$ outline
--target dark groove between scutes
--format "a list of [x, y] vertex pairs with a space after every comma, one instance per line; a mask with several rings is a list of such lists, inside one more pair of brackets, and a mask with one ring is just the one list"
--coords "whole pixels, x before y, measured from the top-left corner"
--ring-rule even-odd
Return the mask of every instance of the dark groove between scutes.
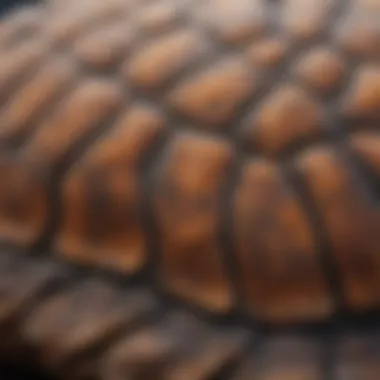
[[47, 173], [48, 180], [47, 189], [50, 214], [46, 224], [46, 229], [39, 241], [35, 245], [32, 250], [36, 252], [40, 251], [45, 252], [52, 249], [51, 244], [58, 227], [61, 220], [61, 210], [62, 204], [61, 193], [62, 183], [66, 174], [73, 165], [78, 161], [81, 156], [82, 158], [92, 146], [98, 140], [113, 127], [125, 108], [123, 103], [118, 111], [102, 120], [98, 125], [92, 128], [86, 133], [80, 137], [73, 143], [64, 156], [53, 169], [51, 173]]
[[337, 362], [337, 340], [336, 336], [332, 333], [326, 337], [326, 344], [321, 349], [321, 371], [324, 375], [324, 380], [336, 380], [335, 371], [335, 366]]
[[233, 221], [233, 205], [232, 205], [235, 188], [239, 181], [241, 173], [242, 163], [242, 159], [237, 151], [234, 151], [234, 157], [231, 166], [227, 172], [227, 178], [220, 195], [219, 208], [219, 229], [218, 240], [223, 264], [226, 271], [234, 298], [234, 309], [239, 313], [243, 312], [244, 308], [244, 301], [238, 266], [236, 260], [236, 248], [234, 242], [235, 241], [234, 237], [235, 227]]
[[155, 208], [152, 190], [155, 178], [154, 173], [157, 167], [157, 163], [162, 155], [162, 153], [167, 147], [173, 132], [173, 126], [164, 125], [164, 130], [161, 136], [149, 147], [148, 151], [141, 160], [139, 170], [139, 181], [141, 188], [141, 200], [139, 206], [143, 229], [144, 234], [147, 247], [147, 264], [143, 270], [143, 274], [146, 278], [149, 284], [154, 288], [160, 286], [158, 273], [159, 267], [161, 239], [159, 232], [158, 227], [154, 213]]
[[350, 157], [350, 162], [356, 171], [356, 175], [360, 175], [361, 183], [365, 183], [367, 186], [367, 190], [370, 194], [369, 193], [371, 203], [374, 207], [378, 208], [380, 205], [380, 179], [374, 168], [363, 158], [356, 154], [347, 146], [347, 151]]
[[300, 203], [311, 225], [315, 241], [317, 245], [316, 253], [317, 252], [320, 264], [329, 292], [333, 299], [334, 306], [338, 315], [343, 309], [345, 304], [343, 294], [342, 283], [340, 274], [337, 263], [333, 260], [332, 249], [328, 233], [326, 227], [322, 221], [321, 212], [318, 208], [313, 199], [309, 188], [301, 173], [297, 170], [292, 162], [290, 162], [284, 166], [284, 172], [291, 185], [296, 190], [297, 199]]
[[12, 82], [11, 80], [7, 85], [0, 93], [0, 107], [4, 106], [8, 100], [10, 98], [15, 95], [20, 86], [32, 78], [44, 63], [46, 58], [46, 54], [42, 54], [41, 60], [37, 60], [34, 65], [31, 65], [25, 70], [14, 78]]
[[[220, 328], [235, 327], [245, 328], [257, 334], [262, 334], [270, 336], [281, 334], [324, 334], [334, 331], [365, 331], [374, 327], [379, 326], [380, 316], [380, 309], [373, 310], [368, 312], [353, 312], [346, 309], [327, 320], [312, 322], [304, 322], [300, 321], [281, 325], [275, 325], [262, 321], [254, 321], [249, 317], [235, 313], [229, 316], [217, 315], [205, 310], [192, 304], [187, 303], [177, 297], [168, 294], [157, 288], [155, 284], [147, 284], [145, 279], [127, 279], [121, 275], [116, 275], [111, 270], [95, 268], [90, 268], [79, 265], [69, 264], [49, 254], [48, 257], [52, 262], [65, 268], [75, 281], [90, 277], [96, 277], [115, 286], [120, 289], [124, 289], [130, 291], [143, 288], [154, 294], [162, 308], [166, 310], [173, 310], [179, 308], [186, 311], [200, 319]], [[0, 250], [3, 248], [0, 243]]]
[[68, 96], [70, 96], [72, 92], [78, 83], [77, 79], [79, 79], [76, 72], [73, 77], [65, 84], [43, 105], [41, 110], [37, 114], [33, 116], [27, 128], [25, 128], [19, 133], [10, 137], [10, 139], [5, 143], [8, 144], [12, 150], [21, 150], [23, 146], [27, 143], [34, 133], [38, 130], [38, 125], [42, 124], [45, 119], [53, 112], [57, 111], [62, 101], [66, 100]]

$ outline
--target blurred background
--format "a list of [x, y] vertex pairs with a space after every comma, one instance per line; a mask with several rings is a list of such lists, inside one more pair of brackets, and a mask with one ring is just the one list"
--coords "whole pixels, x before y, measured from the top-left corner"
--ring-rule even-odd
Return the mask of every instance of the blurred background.
[[[0, 363], [0, 380], [51, 380], [45, 378], [42, 374], [38, 373], [39, 371], [32, 371], [24, 368], [16, 367], [2, 363]], [[0, 0], [0, 18], [4, 17], [7, 13], [21, 5], [28, 5], [37, 4], [42, 1], [36, 0]]]
[[43, 0], [0, 0], [0, 15], [1, 17], [5, 15], [7, 12], [11, 10], [11, 9], [24, 4], [28, 5], [33, 4], [37, 4], [41, 2]]

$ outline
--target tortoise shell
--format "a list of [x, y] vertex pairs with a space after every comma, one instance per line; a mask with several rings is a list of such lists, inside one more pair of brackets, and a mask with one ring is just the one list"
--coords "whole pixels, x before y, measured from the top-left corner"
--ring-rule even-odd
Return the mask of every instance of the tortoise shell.
[[[379, 379], [380, 348], [376, 338], [380, 293], [380, 213], [378, 204], [380, 187], [380, 0], [206, 0], [47, 0], [43, 4], [17, 9], [0, 21], [0, 214], [1, 266], [0, 295], [4, 287], [4, 302], [0, 300], [0, 333], [3, 325], [8, 357], [17, 334], [16, 347], [34, 347], [32, 351], [48, 368], [75, 369], [67, 378], [122, 379], [126, 372], [132, 379], [304, 379]], [[349, 326], [354, 318], [353, 334], [330, 332], [328, 325]], [[369, 316], [375, 322], [367, 336], [356, 332]], [[288, 332], [288, 327], [313, 326], [313, 332]], [[93, 361], [104, 363], [95, 370]]]

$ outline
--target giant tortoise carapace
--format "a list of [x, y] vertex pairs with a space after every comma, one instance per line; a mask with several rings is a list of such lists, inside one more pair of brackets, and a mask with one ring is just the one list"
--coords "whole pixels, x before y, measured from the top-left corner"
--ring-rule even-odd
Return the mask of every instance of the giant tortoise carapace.
[[37, 5], [15, 9], [0, 20], [0, 356], [2, 362], [33, 363], [63, 379], [110, 380], [379, 380], [380, 372], [380, 0], [46, 0]]

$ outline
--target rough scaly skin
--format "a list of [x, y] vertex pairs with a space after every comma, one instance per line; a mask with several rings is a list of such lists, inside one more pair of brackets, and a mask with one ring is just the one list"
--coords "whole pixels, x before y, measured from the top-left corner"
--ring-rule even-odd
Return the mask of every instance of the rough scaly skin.
[[0, 284], [0, 333], [5, 343], [0, 356], [21, 362], [29, 358], [65, 378], [122, 379], [125, 373], [132, 379], [279, 379], [378, 379], [380, 356], [378, 336], [380, 289], [380, 215], [378, 210], [380, 167], [380, 4], [379, 0], [205, 0], [97, 0], [75, 1], [51, 0], [42, 5], [13, 11], [0, 22]]

